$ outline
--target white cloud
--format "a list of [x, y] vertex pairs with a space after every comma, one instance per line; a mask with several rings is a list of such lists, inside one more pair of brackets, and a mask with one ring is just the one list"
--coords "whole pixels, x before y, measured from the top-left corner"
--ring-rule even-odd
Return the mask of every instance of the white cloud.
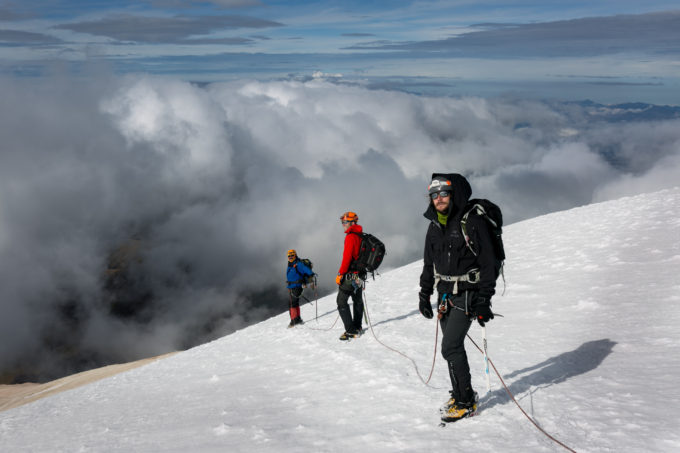
[[189, 165], [198, 169], [219, 165], [224, 172], [231, 156], [231, 150], [224, 134], [222, 112], [204, 90], [182, 82], [141, 79], [133, 82], [111, 98], [102, 102], [102, 110], [112, 115], [121, 131], [131, 144], [138, 142], [149, 143], [156, 151], [167, 156], [176, 171], [178, 166]]
[[638, 194], [651, 192], [680, 185], [680, 144], [677, 153], [663, 158], [655, 163], [655, 165], [648, 171], [640, 175], [626, 174], [601, 187], [597, 188], [593, 196], [593, 201], [605, 201], [619, 198], [623, 196], [630, 196]]
[[[0, 96], [7, 101], [0, 110], [0, 134], [4, 139], [0, 170], [0, 308], [3, 313], [0, 343], [0, 368], [40, 344], [35, 335], [59, 336], [98, 357], [116, 357], [133, 344], [149, 344], [145, 350], [130, 350], [130, 356], [182, 347], [207, 335], [225, 332], [287, 307], [283, 287], [286, 249], [293, 248], [313, 260], [324, 290], [332, 290], [344, 238], [337, 217], [346, 210], [358, 211], [363, 227], [388, 241], [388, 267], [420, 258], [424, 231], [425, 187], [432, 171], [456, 171], [470, 176], [474, 194], [499, 201], [508, 222], [593, 201], [677, 184], [680, 134], [677, 122], [593, 123], [581, 106], [473, 98], [432, 98], [313, 80], [306, 83], [240, 81], [203, 87], [149, 76], [90, 80], [0, 81]], [[110, 315], [111, 301], [124, 296], [105, 290], [103, 277], [109, 253], [135, 234], [142, 240], [141, 262], [133, 261], [132, 300], [146, 307], [130, 320]], [[70, 327], [75, 315], [83, 329]], [[114, 332], [123, 332], [118, 343]]]

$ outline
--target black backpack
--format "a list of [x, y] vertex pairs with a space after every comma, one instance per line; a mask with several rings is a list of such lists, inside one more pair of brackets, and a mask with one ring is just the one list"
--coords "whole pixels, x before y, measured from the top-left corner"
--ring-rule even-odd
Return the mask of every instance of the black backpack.
[[357, 259], [352, 262], [351, 266], [352, 270], [360, 271], [358, 273], [363, 273], [370, 272], [372, 275], [382, 263], [386, 251], [384, 243], [370, 233], [364, 233], [352, 232], [352, 234], [356, 234], [360, 236], [361, 240], [359, 255]]
[[502, 228], [503, 222], [501, 209], [494, 203], [486, 199], [470, 199], [466, 205], [464, 211], [461, 221], [461, 229], [467, 245], [473, 254], [477, 255], [474, 243], [469, 236], [466, 229], [466, 223], [468, 218], [471, 214], [480, 216], [486, 220], [489, 225], [492, 238], [493, 249], [495, 258], [495, 268], [496, 278], [503, 273], [503, 267], [505, 258], [506, 258], [502, 236]]
[[[314, 278], [316, 274], [309, 275], [305, 275], [301, 274], [298, 270], [298, 272], [301, 276], [300, 283], [305, 284], [310, 284], [314, 282]], [[313, 264], [310, 259], [306, 258], [299, 258], [299, 262], [300, 261], [308, 267], [313, 273]], [[297, 264], [293, 265], [296, 269], [297, 272]]]

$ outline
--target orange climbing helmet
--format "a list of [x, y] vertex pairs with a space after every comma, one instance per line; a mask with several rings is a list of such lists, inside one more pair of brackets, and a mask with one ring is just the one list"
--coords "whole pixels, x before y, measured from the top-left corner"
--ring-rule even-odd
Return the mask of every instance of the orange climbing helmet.
[[349, 223], [351, 222], [356, 223], [358, 220], [358, 215], [355, 213], [351, 211], [347, 211], [341, 215], [340, 219], [343, 224]]

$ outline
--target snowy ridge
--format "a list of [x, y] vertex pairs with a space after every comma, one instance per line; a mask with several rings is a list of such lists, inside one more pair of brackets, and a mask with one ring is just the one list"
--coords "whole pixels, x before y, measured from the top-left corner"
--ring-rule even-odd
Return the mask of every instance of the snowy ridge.
[[[566, 451], [537, 430], [512, 403], [492, 371], [490, 392], [486, 392], [482, 355], [468, 342], [474, 385], [480, 396], [480, 415], [442, 429], [438, 427], [438, 407], [446, 400], [449, 381], [439, 352], [430, 386], [423, 385], [412, 362], [378, 343], [369, 330], [360, 339], [340, 343], [341, 323], [329, 330], [337, 316], [334, 294], [318, 301], [318, 323], [312, 303], [302, 306], [303, 328], [287, 329], [287, 312], [213, 342], [103, 380], [0, 413], [0, 451], [251, 451], [505, 451]], [[680, 360], [675, 348], [680, 342], [680, 187], [555, 213], [508, 226], [505, 230], [507, 291], [493, 299], [495, 312], [503, 314], [488, 325], [489, 354], [518, 401], [542, 428], [578, 452], [645, 451], [680, 451], [680, 392], [676, 383]], [[414, 360], [422, 377], [428, 377], [433, 358], [435, 322], [422, 318], [416, 307], [420, 261], [385, 273], [366, 286], [367, 308], [375, 333], [381, 341]], [[471, 337], [479, 343], [480, 328], [472, 327]]]

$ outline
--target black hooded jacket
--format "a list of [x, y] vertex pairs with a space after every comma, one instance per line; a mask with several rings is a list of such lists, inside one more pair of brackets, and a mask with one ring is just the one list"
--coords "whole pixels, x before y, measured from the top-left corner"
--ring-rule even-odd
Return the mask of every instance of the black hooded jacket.
[[[491, 234], [485, 220], [477, 215], [469, 215], [467, 223], [467, 231], [474, 243], [477, 256], [467, 247], [461, 228], [460, 222], [466, 205], [471, 195], [471, 188], [467, 180], [461, 174], [451, 174], [433, 173], [432, 178], [443, 176], [452, 182], [452, 195], [446, 227], [439, 223], [437, 213], [431, 200], [424, 215], [430, 222], [426, 236], [424, 251], [424, 265], [420, 280], [421, 291], [430, 296], [434, 291], [435, 269], [440, 275], [461, 276], [474, 269], [480, 269], [480, 279], [479, 283], [458, 282], [458, 291], [476, 290], [480, 296], [489, 300], [495, 292], [496, 274], [494, 267], [494, 255]], [[440, 280], [437, 289], [439, 293], [452, 293], [454, 283]]]

